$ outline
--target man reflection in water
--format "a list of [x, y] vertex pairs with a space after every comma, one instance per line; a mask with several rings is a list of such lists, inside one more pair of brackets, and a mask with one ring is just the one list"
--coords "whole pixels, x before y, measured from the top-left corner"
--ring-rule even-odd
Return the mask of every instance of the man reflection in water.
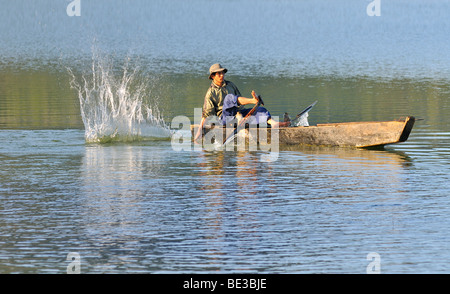
[[[202, 117], [200, 125], [194, 138], [194, 142], [200, 137], [206, 118], [212, 116], [217, 116], [222, 124], [226, 124], [230, 122], [238, 115], [245, 116], [251, 109], [243, 108], [243, 105], [253, 104], [257, 104], [258, 100], [255, 98], [248, 98], [242, 97], [237, 87], [231, 82], [224, 79], [225, 75], [228, 70], [217, 63], [211, 66], [209, 72], [209, 77], [212, 81], [211, 85], [206, 93], [202, 110]], [[272, 128], [289, 126], [290, 122], [278, 122], [272, 119], [268, 110], [263, 107], [259, 107], [252, 116], [253, 120], [251, 123], [256, 124], [266, 122], [271, 125]]]

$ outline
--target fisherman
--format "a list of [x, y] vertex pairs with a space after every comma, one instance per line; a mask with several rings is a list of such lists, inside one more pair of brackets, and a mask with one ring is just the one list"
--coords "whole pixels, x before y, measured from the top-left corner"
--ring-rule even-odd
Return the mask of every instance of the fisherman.
[[[230, 122], [237, 116], [245, 116], [251, 109], [243, 108], [243, 105], [253, 104], [257, 104], [258, 100], [252, 91], [253, 98], [247, 98], [242, 96], [235, 84], [224, 79], [227, 69], [216, 63], [211, 66], [209, 70], [209, 77], [212, 81], [210, 86], [206, 93], [202, 110], [202, 118], [197, 132], [194, 138], [194, 141], [200, 137], [206, 118], [214, 115], [218, 117], [223, 125], [224, 125]], [[253, 119], [252, 123], [257, 124], [265, 122], [271, 125], [272, 128], [289, 126], [290, 122], [278, 122], [272, 119], [268, 110], [263, 107], [258, 107], [252, 118]]]

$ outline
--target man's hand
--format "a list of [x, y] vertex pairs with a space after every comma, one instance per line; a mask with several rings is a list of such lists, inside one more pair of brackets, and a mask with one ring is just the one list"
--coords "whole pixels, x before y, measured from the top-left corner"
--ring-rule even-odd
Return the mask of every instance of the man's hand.
[[252, 90], [251, 94], [253, 98], [253, 100], [252, 104], [257, 104], [259, 101], [258, 96], [257, 98], [256, 94], [254, 90]]
[[198, 143], [197, 141], [201, 135], [202, 133], [203, 128], [206, 118], [202, 117], [200, 124], [193, 140], [195, 142], [193, 143]]

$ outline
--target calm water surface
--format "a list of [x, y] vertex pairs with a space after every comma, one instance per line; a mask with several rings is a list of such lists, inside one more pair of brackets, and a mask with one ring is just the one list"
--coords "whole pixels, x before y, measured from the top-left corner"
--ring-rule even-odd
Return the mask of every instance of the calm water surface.
[[[67, 17], [65, 3], [50, 1], [10, 1], [1, 4], [0, 19], [0, 273], [66, 273], [70, 251], [81, 254], [81, 273], [366, 273], [368, 253], [375, 252], [381, 256], [381, 273], [449, 273], [450, 213], [450, 108], [449, 1], [381, 1], [381, 17], [368, 17], [365, 11], [369, 1], [132, 1], [83, 1], [80, 17]], [[264, 151], [175, 151], [166, 132], [174, 116], [183, 115], [193, 121], [195, 107], [201, 107], [208, 84], [207, 69], [217, 61], [230, 68], [227, 77], [235, 82], [244, 94], [256, 89], [263, 97], [273, 115], [294, 114], [316, 100], [320, 101], [310, 113], [310, 123], [395, 119], [408, 114], [419, 118], [407, 142], [377, 150], [318, 147], [282, 146], [276, 162], [261, 161]], [[110, 98], [127, 106], [102, 117], [101, 103]], [[118, 137], [98, 143], [87, 141], [87, 134], [107, 135], [117, 129]], [[132, 125], [137, 134], [124, 127]], [[145, 118], [136, 123], [137, 114]]]

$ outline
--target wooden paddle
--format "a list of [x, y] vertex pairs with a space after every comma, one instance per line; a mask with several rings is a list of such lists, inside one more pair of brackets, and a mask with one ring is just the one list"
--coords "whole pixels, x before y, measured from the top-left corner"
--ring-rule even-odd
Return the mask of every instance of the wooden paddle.
[[223, 145], [225, 145], [229, 142], [233, 140], [238, 132], [238, 131], [246, 122], [250, 117], [250, 116], [254, 114], [260, 105], [264, 105], [264, 103], [260, 95], [256, 95], [255, 91], [252, 91], [252, 96], [259, 101], [255, 105], [239, 123], [234, 129], [232, 134], [226, 138], [223, 142]]

